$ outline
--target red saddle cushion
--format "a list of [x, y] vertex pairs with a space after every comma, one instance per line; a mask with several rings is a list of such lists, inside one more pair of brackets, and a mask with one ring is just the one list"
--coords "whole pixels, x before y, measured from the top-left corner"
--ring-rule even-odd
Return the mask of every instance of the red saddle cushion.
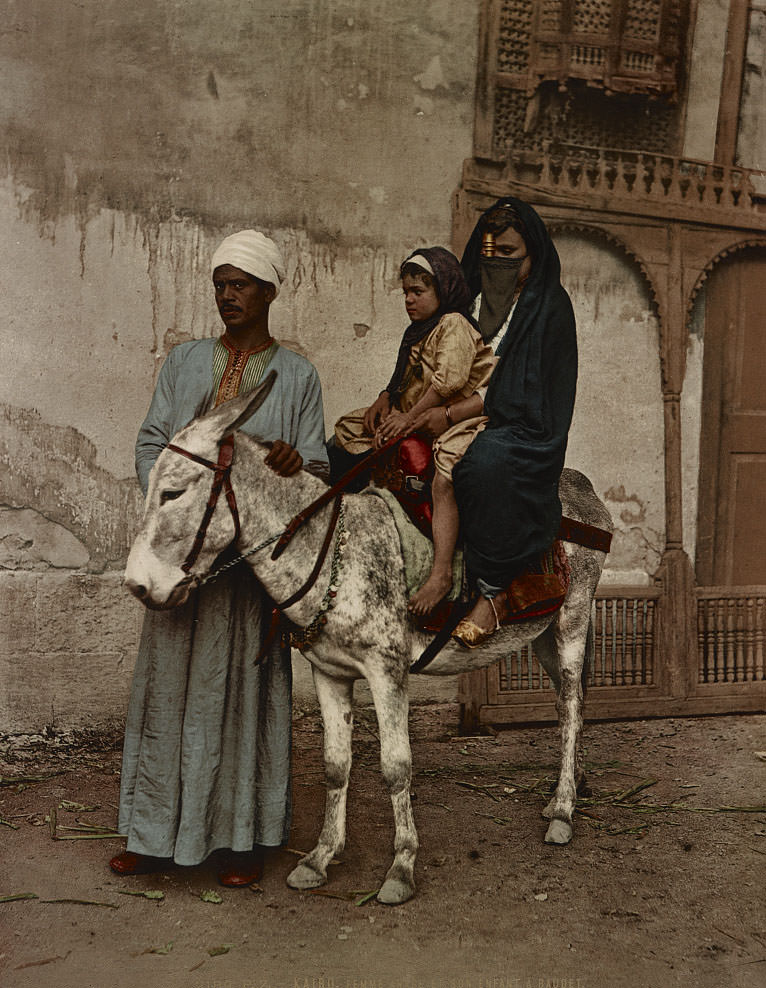
[[373, 479], [377, 486], [384, 487], [393, 492], [410, 518], [419, 530], [428, 537], [432, 537], [432, 517], [431, 484], [434, 474], [433, 456], [431, 442], [416, 435], [405, 438], [395, 445], [378, 461], [373, 469]]

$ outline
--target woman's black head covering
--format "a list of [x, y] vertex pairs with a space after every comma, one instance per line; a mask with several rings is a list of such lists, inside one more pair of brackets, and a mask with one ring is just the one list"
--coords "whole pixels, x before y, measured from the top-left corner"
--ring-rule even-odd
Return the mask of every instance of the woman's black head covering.
[[495, 235], [513, 229], [520, 235], [526, 245], [529, 235], [521, 218], [511, 206], [502, 204], [494, 206], [481, 216], [470, 245], [471, 253], [464, 254], [464, 266], [470, 269], [470, 281], [473, 297], [482, 292], [478, 314], [478, 328], [485, 342], [491, 341], [506, 323], [517, 295], [518, 279], [524, 260], [530, 253], [528, 247], [523, 257], [485, 256], [482, 249], [484, 236], [488, 233]]
[[424, 257], [432, 268], [436, 291], [439, 301], [439, 307], [434, 315], [426, 320], [411, 323], [405, 332], [401, 342], [393, 375], [386, 388], [393, 402], [401, 386], [408, 363], [411, 348], [428, 334], [446, 313], [457, 312], [467, 317], [471, 296], [460, 264], [455, 256], [444, 248], [437, 246], [415, 250], [402, 264], [400, 271], [416, 254]]
[[[484, 413], [490, 418], [486, 429], [475, 438], [462, 460], [454, 467], [453, 478], [466, 545], [466, 559], [473, 574], [496, 586], [505, 585], [531, 560], [548, 548], [557, 534], [561, 513], [558, 490], [574, 403], [577, 373], [577, 349], [574, 317], [569, 297], [560, 283], [560, 260], [543, 221], [532, 207], [515, 197], [503, 197], [482, 215], [508, 206], [521, 220], [532, 266], [515, 307], [508, 330], [496, 350], [498, 361], [491, 377], [484, 403]], [[481, 217], [467, 244], [461, 263], [474, 296], [480, 288], [480, 255], [484, 226]]]

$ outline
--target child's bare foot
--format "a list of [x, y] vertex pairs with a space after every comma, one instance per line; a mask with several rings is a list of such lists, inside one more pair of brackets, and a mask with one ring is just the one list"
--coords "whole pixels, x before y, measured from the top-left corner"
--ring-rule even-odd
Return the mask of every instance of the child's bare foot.
[[421, 617], [427, 614], [446, 596], [452, 585], [452, 571], [440, 572], [432, 571], [424, 584], [410, 599], [408, 608], [411, 613]]

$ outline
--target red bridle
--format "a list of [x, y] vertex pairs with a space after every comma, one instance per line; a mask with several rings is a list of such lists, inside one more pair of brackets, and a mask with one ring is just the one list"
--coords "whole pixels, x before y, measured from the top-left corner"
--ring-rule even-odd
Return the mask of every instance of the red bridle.
[[220, 443], [217, 463], [205, 459], [191, 452], [173, 444], [168, 444], [167, 449], [182, 455], [214, 472], [211, 490], [205, 510], [192, 546], [181, 569], [188, 574], [197, 559], [202, 548], [209, 524], [217, 504], [221, 491], [224, 491], [235, 524], [235, 533], [232, 541], [236, 542], [240, 535], [240, 521], [235, 497], [230, 477], [233, 455], [234, 435], [228, 435]]

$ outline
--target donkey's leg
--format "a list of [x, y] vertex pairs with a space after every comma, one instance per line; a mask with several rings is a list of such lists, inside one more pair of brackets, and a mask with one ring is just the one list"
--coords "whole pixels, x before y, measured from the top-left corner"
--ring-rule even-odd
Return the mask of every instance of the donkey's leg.
[[408, 697], [406, 685], [396, 684], [387, 678], [369, 680], [379, 726], [382, 775], [390, 790], [395, 824], [394, 859], [376, 899], [385, 904], [402, 904], [415, 894], [414, 867], [418, 846], [418, 840], [412, 812], [410, 793], [411, 773], [411, 752], [408, 728]]
[[[558, 695], [561, 687], [560, 670], [560, 662], [554, 629], [555, 621], [546, 627], [542, 634], [533, 642], [533, 647], [536, 657], [550, 678], [552, 687]], [[543, 810], [541, 815], [546, 819], [552, 819], [554, 810], [555, 796], [549, 802]]]
[[560, 685], [560, 665], [554, 630], [552, 621], [532, 643], [535, 655], [549, 677], [553, 688], [558, 692]]
[[[588, 625], [583, 664], [581, 672], [582, 704], [584, 706], [586, 702], [587, 686], [587, 680], [595, 664], [595, 630], [592, 615]], [[582, 740], [582, 729], [581, 727], [576, 750], [575, 778], [577, 795], [583, 797], [589, 797], [591, 793], [583, 763]]]
[[551, 820], [545, 836], [545, 843], [568, 844], [572, 837], [572, 820], [576, 799], [579, 739], [582, 728], [583, 697], [581, 677], [590, 620], [590, 608], [572, 608], [560, 611], [555, 629], [556, 643], [559, 656], [561, 682], [557, 699], [557, 706], [561, 744], [560, 766], [558, 783], [554, 796], [544, 812]]
[[[534, 647], [536, 654], [551, 678], [558, 692], [560, 688], [559, 657], [552, 626], [548, 627], [541, 637], [535, 640]], [[577, 737], [575, 753], [575, 775], [576, 795], [581, 796], [589, 796], [590, 792], [582, 761], [582, 730]], [[581, 677], [582, 693], [582, 701], [584, 704], [587, 673], [592, 667], [594, 659], [594, 632], [592, 618], [588, 624], [588, 629]], [[549, 820], [553, 818], [556, 801], [555, 795], [542, 811], [542, 816]], [[555, 676], [549, 667], [555, 663]]]
[[324, 725], [324, 760], [327, 792], [326, 798], [324, 824], [316, 847], [298, 863], [287, 879], [288, 885], [299, 890], [318, 887], [326, 882], [328, 865], [334, 856], [342, 850], [345, 844], [347, 791], [352, 758], [352, 739], [353, 717], [352, 713], [353, 681], [328, 677], [314, 666], [313, 676]]

